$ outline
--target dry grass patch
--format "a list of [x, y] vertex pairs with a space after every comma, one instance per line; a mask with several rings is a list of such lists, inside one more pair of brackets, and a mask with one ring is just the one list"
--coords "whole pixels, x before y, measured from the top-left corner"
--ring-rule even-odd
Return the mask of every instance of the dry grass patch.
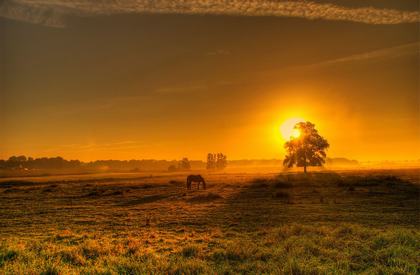
[[209, 193], [204, 194], [200, 194], [187, 199], [189, 202], [198, 203], [205, 203], [210, 202], [216, 200], [223, 199], [223, 197], [216, 193], [209, 192]]

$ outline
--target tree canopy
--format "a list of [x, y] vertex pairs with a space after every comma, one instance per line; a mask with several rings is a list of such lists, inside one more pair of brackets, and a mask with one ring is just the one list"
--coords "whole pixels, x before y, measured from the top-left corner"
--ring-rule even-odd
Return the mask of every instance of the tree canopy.
[[287, 154], [283, 162], [283, 165], [290, 168], [295, 165], [298, 167], [304, 167], [305, 174], [308, 166], [321, 166], [325, 163], [326, 153], [326, 149], [330, 146], [326, 139], [320, 136], [313, 123], [308, 121], [306, 122], [300, 122], [296, 124], [294, 128], [298, 130], [300, 134], [298, 137], [293, 137], [288, 141], [284, 144]]

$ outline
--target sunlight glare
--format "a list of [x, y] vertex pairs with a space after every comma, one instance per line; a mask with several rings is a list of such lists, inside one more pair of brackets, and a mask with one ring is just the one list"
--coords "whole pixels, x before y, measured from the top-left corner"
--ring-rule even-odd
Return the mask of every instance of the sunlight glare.
[[294, 127], [297, 123], [305, 121], [304, 119], [300, 118], [289, 118], [291, 119], [287, 119], [280, 127], [280, 131], [282, 135], [282, 136], [285, 140], [289, 140], [292, 138], [298, 138], [300, 135], [300, 131], [296, 129], [294, 129]]
[[299, 130], [297, 129], [293, 129], [291, 137], [295, 138], [299, 138], [299, 137], [301, 134]]

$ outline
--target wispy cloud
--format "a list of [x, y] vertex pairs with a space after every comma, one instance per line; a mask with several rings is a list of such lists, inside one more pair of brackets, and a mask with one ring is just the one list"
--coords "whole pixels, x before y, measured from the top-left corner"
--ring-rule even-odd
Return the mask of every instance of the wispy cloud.
[[396, 58], [407, 57], [411, 57], [415, 59], [420, 55], [420, 42], [415, 42], [411, 43], [396, 46], [384, 48], [353, 54], [331, 59], [327, 59], [319, 62], [288, 66], [270, 70], [259, 70], [251, 72], [253, 76], [252, 78], [240, 76], [225, 84], [220, 82], [220, 85], [249, 85], [259, 83], [262, 81], [268, 83], [273, 80], [277, 82], [284, 77], [286, 78], [297, 74], [301, 75], [308, 72], [314, 71], [318, 72], [319, 69], [334, 68], [335, 66], [345, 68], [349, 65], [364, 64], [371, 62], [390, 60]]
[[386, 59], [394, 58], [407, 55], [416, 54], [420, 54], [420, 42], [411, 43], [387, 48], [385, 48], [376, 50], [358, 54], [356, 54], [340, 58], [325, 61], [313, 64], [296, 67], [292, 69], [313, 69], [317, 68], [330, 66], [338, 64], [354, 62], [359, 62], [371, 60]]
[[128, 13], [155, 13], [233, 15], [242, 16], [265, 16], [294, 17], [312, 19], [351, 21], [370, 24], [395, 24], [420, 22], [420, 13], [416, 11], [404, 11], [388, 9], [380, 9], [372, 7], [358, 8], [351, 8], [330, 4], [325, 4], [303, 1], [245, 0], [128, 0], [119, 1], [113, 0], [4, 0], [0, 7], [0, 16], [11, 19], [19, 20], [56, 27], [62, 27], [66, 25], [69, 18], [73, 16], [83, 16], [106, 15]]

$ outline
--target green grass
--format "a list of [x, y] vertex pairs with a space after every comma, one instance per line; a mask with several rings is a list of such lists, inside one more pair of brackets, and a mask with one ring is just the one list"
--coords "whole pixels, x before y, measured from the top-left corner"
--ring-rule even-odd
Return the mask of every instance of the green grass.
[[148, 273], [181, 274], [262, 274], [420, 274], [419, 187], [418, 170], [374, 171], [335, 173], [313, 173], [306, 176], [298, 174], [207, 174], [208, 190], [186, 191], [180, 174], [173, 178], [169, 175], [136, 179], [121, 178], [108, 181], [41, 181], [15, 184], [11, 182], [0, 184], [0, 273], [11, 274], [143, 274]]

